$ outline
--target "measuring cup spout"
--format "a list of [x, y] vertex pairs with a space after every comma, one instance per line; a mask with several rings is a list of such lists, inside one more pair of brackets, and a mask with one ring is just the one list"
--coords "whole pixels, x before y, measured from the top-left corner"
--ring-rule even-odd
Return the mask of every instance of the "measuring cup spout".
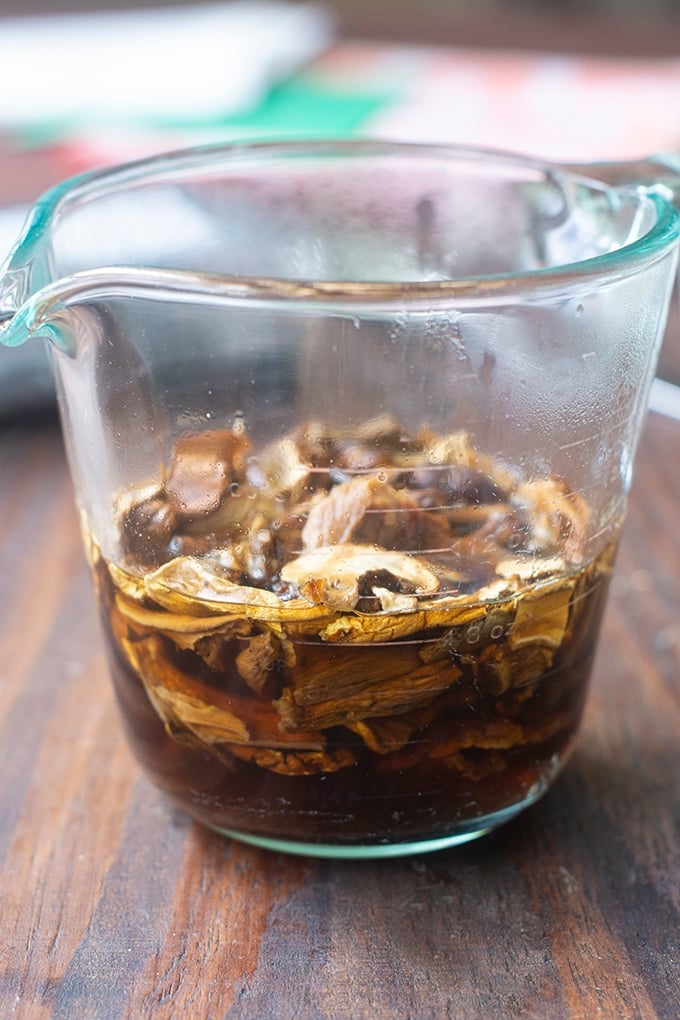
[[46, 208], [46, 201], [42, 198], [31, 210], [20, 235], [4, 262], [0, 263], [0, 342], [6, 346], [19, 346], [32, 336], [35, 330], [35, 306], [31, 306], [30, 299], [43, 287], [51, 283], [54, 277], [50, 266], [49, 247], [49, 230], [51, 211]]
[[35, 336], [55, 342], [66, 352], [64, 343], [60, 340], [65, 334], [56, 328], [57, 324], [63, 317], [60, 313], [60, 287], [53, 285], [43, 289], [23, 302], [17, 300], [18, 282], [9, 274], [0, 277], [0, 344], [9, 347], [19, 347]]
[[11, 272], [6, 263], [0, 269], [0, 342], [8, 346], [17, 346], [27, 338], [24, 334], [20, 339], [16, 334], [16, 330], [12, 328], [13, 321], [23, 301], [19, 294], [22, 289], [21, 284], [21, 278]]

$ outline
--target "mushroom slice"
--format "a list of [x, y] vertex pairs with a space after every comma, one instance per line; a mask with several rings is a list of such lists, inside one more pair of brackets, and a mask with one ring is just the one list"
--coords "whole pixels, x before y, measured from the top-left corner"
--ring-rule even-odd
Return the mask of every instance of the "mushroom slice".
[[136, 575], [132, 574], [110, 561], [106, 563], [110, 577], [117, 589], [130, 599], [137, 602], [141, 602], [146, 598], [146, 594], [143, 575]]
[[259, 608], [280, 611], [281, 603], [276, 595], [263, 589], [236, 584], [217, 562], [190, 556], [182, 556], [167, 562], [145, 578], [145, 588], [147, 595], [160, 605], [169, 610], [197, 616], [204, 616], [216, 613], [232, 613], [256, 615]]
[[152, 705], [172, 738], [211, 751], [214, 745], [245, 744], [270, 750], [322, 752], [326, 747], [326, 740], [322, 733], [299, 727], [295, 734], [284, 732], [280, 726], [280, 719], [270, 703], [227, 693], [205, 685], [176, 666], [168, 655], [163, 639], [157, 635], [135, 641], [121, 639], [121, 649], [143, 685]]
[[379, 607], [377, 611], [384, 609], [379, 596], [374, 595], [374, 585], [398, 594], [428, 595], [438, 591], [439, 582], [435, 573], [420, 560], [405, 553], [390, 551], [366, 545], [340, 544], [310, 551], [284, 566], [281, 572], [282, 581], [297, 587], [300, 593], [314, 602], [320, 602], [336, 610], [354, 610], [361, 598], [373, 596]]
[[285, 437], [263, 450], [259, 457], [257, 464], [248, 467], [248, 478], [255, 487], [274, 497], [285, 497], [290, 505], [301, 500], [311, 477], [311, 464], [301, 456], [299, 445], [292, 437]]
[[356, 764], [356, 759], [352, 752], [345, 748], [323, 751], [283, 751], [278, 749], [254, 747], [234, 744], [225, 746], [231, 754], [243, 761], [250, 762], [260, 767], [281, 775], [305, 776], [339, 771], [340, 769]]
[[498, 576], [505, 578], [516, 578], [522, 581], [535, 581], [562, 575], [569, 570], [564, 558], [558, 557], [545, 558], [532, 555], [506, 557], [497, 563], [495, 569]]
[[245, 456], [250, 447], [250, 441], [242, 431], [222, 429], [181, 436], [176, 440], [165, 486], [170, 509], [182, 519], [206, 516], [216, 510], [224, 499], [231, 483], [242, 478], [245, 467]]
[[512, 504], [524, 511], [531, 528], [530, 551], [543, 555], [564, 555], [570, 562], [579, 562], [582, 557], [587, 534], [587, 527], [590, 515], [590, 509], [583, 496], [570, 488], [564, 480], [556, 476], [526, 482], [518, 486], [512, 497]]
[[305, 552], [337, 544], [374, 544], [380, 547], [412, 551], [450, 548], [451, 536], [446, 519], [441, 513], [420, 506], [413, 496], [403, 489], [397, 489], [378, 477], [360, 476], [335, 485], [327, 495], [312, 506], [302, 531], [302, 539]]
[[297, 663], [288, 673], [289, 684], [272, 704], [281, 718], [280, 729], [291, 734], [299, 730], [322, 730], [339, 725], [346, 725], [369, 718], [397, 715], [425, 705], [454, 685], [463, 673], [453, 662], [426, 664], [419, 661], [416, 648], [385, 646], [376, 650], [372, 648], [352, 649], [351, 658], [341, 655], [329, 655], [326, 647], [311, 644], [300, 649]]
[[252, 638], [245, 649], [236, 656], [235, 664], [240, 675], [255, 693], [262, 694], [273, 669], [280, 656], [281, 650], [281, 643], [271, 631], [266, 631]]
[[407, 744], [414, 734], [430, 724], [436, 716], [441, 700], [436, 698], [428, 703], [407, 713], [392, 717], [366, 719], [349, 723], [346, 728], [360, 736], [368, 748], [378, 754], [382, 755], [399, 750]]
[[514, 650], [525, 646], [542, 645], [554, 650], [560, 647], [567, 628], [572, 597], [577, 580], [576, 576], [567, 576], [538, 586], [523, 593], [518, 600], [513, 625], [508, 635], [508, 646]]
[[[207, 634], [223, 629], [229, 618], [223, 614], [206, 616], [200, 616], [190, 612], [177, 612], [147, 608], [136, 603], [117, 593], [115, 597], [115, 604], [118, 611], [125, 620], [149, 632], [159, 631], [167, 634], [173, 638], [177, 635], [190, 635], [195, 640]], [[235, 617], [238, 621], [241, 617]]]

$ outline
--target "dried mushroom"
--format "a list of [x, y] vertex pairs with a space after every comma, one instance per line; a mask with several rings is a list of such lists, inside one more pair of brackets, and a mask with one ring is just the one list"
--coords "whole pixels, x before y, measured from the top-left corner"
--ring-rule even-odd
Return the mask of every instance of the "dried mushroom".
[[523, 598], [518, 600], [512, 628], [508, 636], [508, 643], [511, 649], [518, 649], [528, 644], [546, 646], [554, 650], [560, 647], [568, 624], [572, 595], [577, 580], [574, 577], [546, 583], [526, 592]]
[[194, 615], [167, 611], [160, 607], [148, 608], [126, 599], [123, 595], [116, 594], [116, 607], [119, 613], [129, 621], [149, 630], [172, 634], [191, 635], [204, 635], [223, 628], [229, 623], [223, 615]]
[[244, 612], [246, 607], [278, 610], [280, 603], [277, 595], [264, 589], [239, 584], [233, 581], [220, 566], [216, 554], [211, 560], [185, 556], [171, 560], [145, 578], [145, 591], [149, 597], [171, 612], [182, 611], [202, 616], [218, 612]]
[[300, 650], [295, 667], [285, 673], [288, 684], [273, 705], [281, 718], [281, 729], [292, 732], [300, 728], [323, 729], [376, 716], [397, 715], [429, 702], [444, 691], [462, 675], [461, 669], [453, 662], [430, 664], [419, 661], [416, 649], [393, 647], [379, 649], [364, 647], [351, 649], [351, 658], [329, 656], [328, 649], [315, 645]]
[[325, 547], [304, 554], [284, 567], [281, 572], [282, 580], [294, 586], [312, 602], [321, 602], [335, 610], [354, 610], [361, 599], [371, 598], [381, 604], [372, 607], [376, 611], [384, 608], [374, 590], [375, 586], [388, 588], [392, 593], [425, 595], [437, 591], [439, 584], [437, 576], [424, 562], [404, 553], [388, 551], [371, 546], [345, 544]]
[[[253, 750], [298, 755], [312, 753], [319, 767], [313, 771], [323, 770], [326, 741], [322, 734], [299, 728], [293, 735], [279, 729], [278, 719], [268, 704], [222, 694], [210, 689], [172, 664], [161, 639], [152, 636], [138, 641], [123, 640], [122, 645], [132, 666], [143, 683], [151, 702], [170, 736], [181, 742], [210, 749], [217, 748], [221, 754], [237, 745]], [[347, 754], [345, 764], [353, 763], [354, 757]], [[334, 756], [336, 763], [342, 759]]]
[[242, 431], [225, 429], [186, 435], [176, 441], [165, 485], [169, 511], [183, 518], [202, 517], [214, 512], [220, 505], [232, 484], [237, 484], [245, 477], [246, 455], [250, 447], [250, 442]]
[[249, 762], [281, 775], [306, 776], [321, 773], [331, 773], [355, 764], [356, 759], [352, 752], [345, 748], [328, 751], [284, 751], [238, 745], [228, 745], [227, 749], [236, 757], [243, 761]]
[[249, 687], [259, 694], [263, 692], [272, 669], [280, 657], [281, 649], [280, 643], [270, 630], [251, 638], [246, 648], [237, 655], [235, 661], [236, 668]]
[[377, 477], [366, 476], [352, 479], [334, 486], [327, 497], [316, 502], [309, 511], [302, 533], [303, 547], [305, 551], [345, 544], [373, 544], [391, 549], [426, 553], [432, 550], [447, 550], [451, 543], [451, 536], [445, 516], [430, 508], [423, 508], [405, 489], [398, 489]]
[[543, 555], [563, 555], [569, 562], [578, 563], [582, 557], [590, 511], [585, 499], [578, 493], [571, 490], [563, 479], [551, 477], [525, 482], [517, 486], [512, 498], [513, 504], [521, 510], [530, 522], [530, 540], [527, 544], [527, 551]]
[[378, 754], [383, 755], [400, 749], [407, 744], [414, 734], [426, 727], [435, 718], [440, 705], [439, 700], [435, 698], [425, 705], [405, 713], [392, 717], [377, 717], [346, 723], [348, 729], [362, 738], [368, 748]]
[[[322, 839], [326, 824], [343, 839], [345, 818], [355, 819], [391, 839], [401, 817], [470, 818], [505, 810], [553, 770], [570, 745], [581, 714], [585, 681], [618, 535], [590, 561], [585, 560], [590, 509], [583, 497], [559, 477], [533, 478], [477, 449], [467, 432], [438, 434], [426, 425], [406, 433], [397, 419], [383, 414], [350, 430], [313, 420], [257, 450], [242, 426], [179, 438], [159, 479], [119, 499], [120, 557], [113, 563], [91, 542], [91, 558], [124, 708], [134, 716], [132, 731], [141, 730], [140, 696], [150, 717], [141, 754], [154, 747], [165, 786], [192, 763], [185, 797], [198, 797], [215, 825], [237, 829], [244, 803], [261, 804], [266, 817], [296, 817], [304, 840]], [[173, 766], [173, 747], [184, 756]]]

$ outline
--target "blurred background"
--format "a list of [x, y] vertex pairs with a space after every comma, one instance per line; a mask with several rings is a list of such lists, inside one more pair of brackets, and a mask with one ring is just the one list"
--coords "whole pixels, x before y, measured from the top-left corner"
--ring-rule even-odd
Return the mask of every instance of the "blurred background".
[[[471, 144], [518, 150], [550, 159], [579, 162], [635, 159], [653, 153], [680, 153], [680, 0], [316, 0], [195, 0], [0, 0], [0, 262], [12, 245], [30, 204], [49, 186], [78, 172], [174, 148], [217, 141], [308, 136], [355, 136]], [[39, 352], [0, 352], [0, 418], [52, 401], [51, 382]], [[680, 384], [680, 327], [675, 302], [659, 372], [668, 381]]]
[[[459, 43], [499, 46], [517, 45], [562, 50], [575, 49], [582, 52], [673, 53], [678, 50], [677, 29], [680, 25], [680, 6], [676, 0], [328, 0], [325, 6], [335, 14], [340, 32], [344, 34], [435, 43]], [[87, 11], [95, 8], [125, 10], [143, 7], [185, 6], [186, 0], [19, 0], [2, 0], [0, 12], [8, 16], [61, 11]]]

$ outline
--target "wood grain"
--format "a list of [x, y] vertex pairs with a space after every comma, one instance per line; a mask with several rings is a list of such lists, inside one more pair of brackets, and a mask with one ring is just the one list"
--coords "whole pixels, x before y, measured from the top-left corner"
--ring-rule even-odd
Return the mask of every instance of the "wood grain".
[[637, 475], [581, 740], [568, 768], [544, 800], [503, 831], [457, 850], [396, 861], [349, 863], [290, 858], [241, 846], [204, 831], [170, 806], [140, 774], [124, 743], [106, 671], [57, 427], [9, 429], [0, 434], [0, 598], [0, 1018], [73, 1020], [167, 1020], [182, 1016], [212, 1020], [298, 1020], [552, 1018], [556, 1020], [669, 1020], [680, 1016], [680, 597], [678, 538], [680, 425], [652, 415], [641, 446]]

